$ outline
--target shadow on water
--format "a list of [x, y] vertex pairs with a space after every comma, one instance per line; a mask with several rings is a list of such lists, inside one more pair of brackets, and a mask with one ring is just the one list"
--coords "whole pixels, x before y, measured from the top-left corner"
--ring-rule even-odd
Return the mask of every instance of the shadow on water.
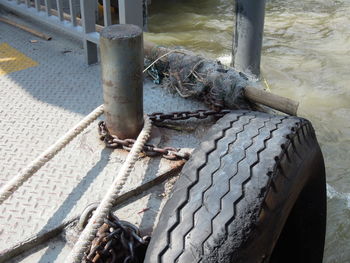
[[[344, 193], [349, 193], [349, 162], [348, 162], [350, 123], [349, 86], [350, 81], [348, 72], [349, 56], [349, 12], [350, 8], [349, 1], [341, 0], [334, 1], [318, 0], [293, 1], [289, 0], [270, 0], [267, 5], [264, 39], [263, 72], [273, 92], [301, 101], [307, 117], [314, 123], [326, 160], [328, 182], [338, 191]], [[86, 67], [84, 63], [83, 51], [71, 45], [65, 47], [63, 42], [54, 39], [51, 43], [39, 43], [35, 46], [28, 43], [18, 50], [41, 63], [42, 67], [27, 69], [29, 75], [38, 76], [43, 67], [48, 73], [44, 78], [34, 77], [28, 80], [23, 74], [18, 73], [10, 74], [10, 78], [38, 100], [81, 114], [86, 114], [102, 101], [99, 78], [99, 66]], [[150, 19], [151, 39], [161, 45], [180, 45], [198, 52], [203, 51], [209, 57], [227, 56], [231, 52], [233, 20], [233, 1], [225, 0], [205, 0], [199, 5], [197, 0], [176, 0], [170, 1], [154, 0], [154, 4], [150, 11]], [[325, 256], [325, 262], [350, 262], [347, 245], [349, 241], [349, 206], [344, 206], [341, 199], [334, 197], [329, 200], [329, 212], [328, 243]], [[15, 33], [5, 40], [0, 37], [0, 41], [12, 42], [16, 40]], [[146, 226], [145, 214], [153, 212], [149, 210], [144, 213], [141, 225]], [[151, 206], [156, 197], [153, 193], [147, 205]], [[73, 49], [71, 53], [62, 54], [63, 49]], [[212, 10], [216, 4], [218, 12]], [[39, 53], [47, 54], [47, 59]], [[77, 52], [81, 56], [74, 56]]]

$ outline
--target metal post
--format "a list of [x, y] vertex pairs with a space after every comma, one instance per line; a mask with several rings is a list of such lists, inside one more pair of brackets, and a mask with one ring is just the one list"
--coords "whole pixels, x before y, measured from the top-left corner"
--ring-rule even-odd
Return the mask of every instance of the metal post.
[[40, 11], [40, 1], [39, 0], [35, 0], [35, 7], [37, 11]]
[[236, 0], [236, 21], [234, 37], [233, 41], [232, 64], [233, 67], [251, 77], [255, 78], [259, 78], [260, 74], [260, 67], [262, 43], [264, 26], [265, 8], [266, 0]]
[[91, 33], [96, 31], [96, 23], [95, 19], [96, 15], [96, 2], [93, 0], [80, 0], [81, 11], [82, 19], [82, 24], [84, 31], [85, 35], [83, 41], [83, 43], [84, 49], [86, 53], [86, 60], [89, 65], [97, 62], [98, 61], [97, 50], [97, 44], [87, 39], [87, 33]]
[[47, 16], [51, 16], [52, 3], [51, 0], [46, 0], [44, 1], [45, 3], [46, 12]]
[[75, 1], [77, 0], [69, 0], [69, 6], [71, 18], [71, 22], [74, 27], [77, 25], [76, 12], [76, 3]]
[[104, 25], [105, 27], [110, 25], [112, 24], [111, 15], [111, 7], [110, 9], [111, 5], [110, 0], [103, 0], [103, 9]]
[[107, 127], [111, 133], [117, 136], [121, 139], [130, 138], [136, 138], [143, 126], [143, 56], [143, 32], [139, 27], [134, 25], [119, 24], [106, 27], [102, 31], [100, 37], [100, 45], [101, 65], [103, 88], [104, 105]]
[[57, 10], [58, 16], [60, 21], [63, 21], [64, 20], [63, 11], [63, 0], [56, 0]]
[[119, 23], [122, 24], [133, 24], [138, 26], [143, 29], [143, 0], [118, 0], [119, 14]]

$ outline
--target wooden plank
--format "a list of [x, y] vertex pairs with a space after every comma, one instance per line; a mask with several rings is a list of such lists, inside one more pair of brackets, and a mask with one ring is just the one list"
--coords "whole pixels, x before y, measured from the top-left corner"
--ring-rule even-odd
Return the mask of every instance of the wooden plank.
[[0, 21], [11, 25], [19, 28], [36, 36], [46, 40], [50, 40], [53, 38], [50, 36], [45, 34], [28, 27], [17, 23], [6, 18], [2, 17], [0, 17]]
[[244, 94], [246, 98], [247, 98], [253, 102], [261, 104], [272, 108], [290, 115], [297, 115], [298, 105], [299, 107], [299, 102], [278, 95], [259, 89], [253, 87], [247, 86], [244, 90]]

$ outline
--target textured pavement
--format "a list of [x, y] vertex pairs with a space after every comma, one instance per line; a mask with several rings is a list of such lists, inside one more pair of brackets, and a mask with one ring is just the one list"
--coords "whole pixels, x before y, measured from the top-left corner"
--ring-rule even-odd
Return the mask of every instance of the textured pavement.
[[[34, 24], [29, 25], [53, 37], [51, 41], [42, 40], [11, 26], [0, 23], [0, 46], [4, 43], [35, 62], [31, 66], [0, 75], [0, 187], [10, 179], [80, 120], [102, 102], [102, 90], [100, 82], [100, 65], [87, 66], [84, 59], [84, 53], [81, 43], [65, 35]], [[99, 141], [95, 122], [91, 126], [41, 169], [12, 195], [0, 208], [0, 253], [36, 235], [41, 234], [60, 225], [65, 221], [78, 215], [90, 203], [100, 200], [116, 174], [127, 154], [124, 150], [109, 150]], [[149, 82], [144, 87], [144, 107], [146, 113], [201, 109], [205, 107], [199, 102], [185, 100]], [[155, 221], [162, 204], [161, 192], [165, 189], [158, 189], [158, 194], [149, 193], [139, 200], [134, 200], [134, 204], [117, 211], [119, 218], [128, 218], [131, 222], [139, 225], [148, 222], [144, 228], [149, 228]], [[159, 158], [142, 158], [138, 162], [123, 191], [133, 188], [163, 172], [171, 169], [173, 162]], [[194, 134], [162, 129], [161, 145], [182, 148], [195, 148], [204, 134], [205, 127], [194, 121], [191, 125], [200, 126]], [[151, 207], [150, 211], [140, 214], [136, 213], [146, 207]], [[50, 250], [45, 248], [43, 254]]]

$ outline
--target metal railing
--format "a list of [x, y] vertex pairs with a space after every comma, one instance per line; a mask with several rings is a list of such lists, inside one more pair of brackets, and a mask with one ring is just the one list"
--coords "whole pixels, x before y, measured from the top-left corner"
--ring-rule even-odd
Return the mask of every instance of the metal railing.
[[[21, 16], [25, 16], [59, 30], [69, 34], [82, 40], [85, 51], [87, 64], [92, 64], [98, 62], [97, 48], [100, 36], [99, 32], [103, 26], [96, 25], [98, 14], [98, 0], [0, 0], [0, 6]], [[143, 12], [145, 0], [118, 0], [119, 12], [119, 23], [124, 24], [136, 24], [142, 28], [144, 24]], [[107, 26], [112, 24], [111, 11], [111, 0], [103, 0], [103, 25]]]

